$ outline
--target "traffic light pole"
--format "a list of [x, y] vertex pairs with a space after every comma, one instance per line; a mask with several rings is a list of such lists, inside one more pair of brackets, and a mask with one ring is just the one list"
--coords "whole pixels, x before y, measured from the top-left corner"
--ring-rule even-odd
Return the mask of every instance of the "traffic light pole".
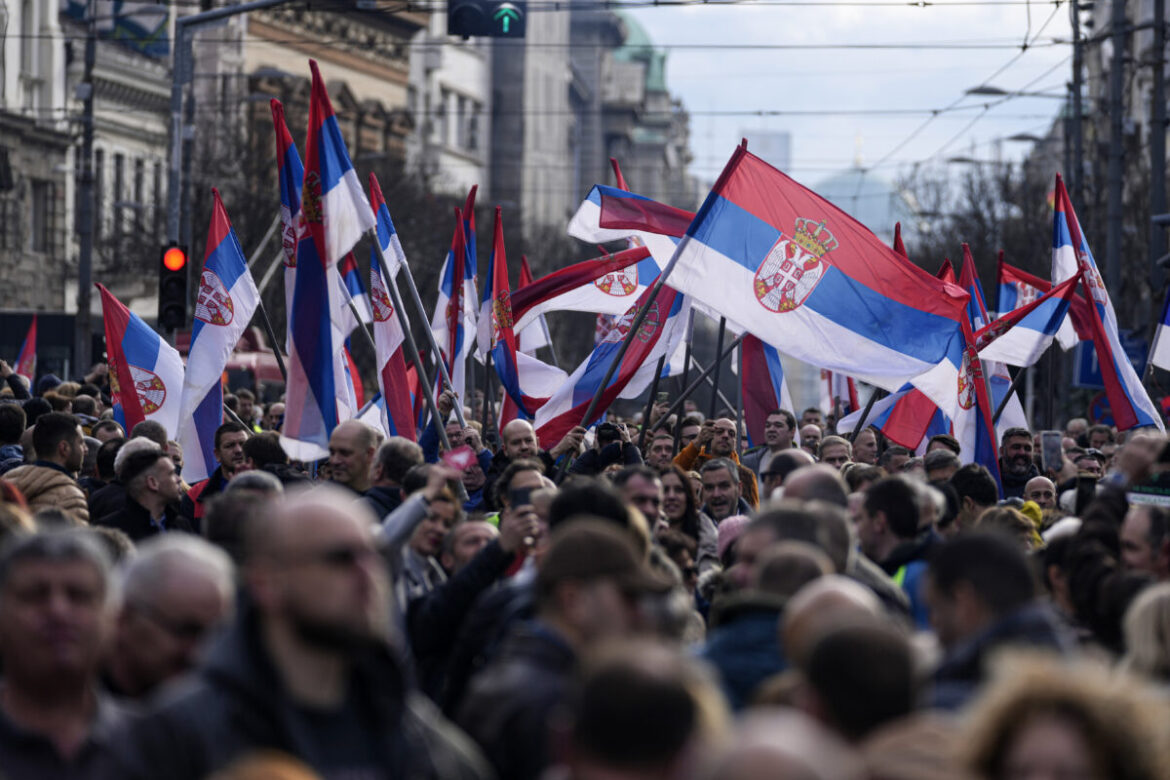
[[[170, 107], [171, 122], [169, 142], [169, 157], [167, 207], [167, 240], [176, 243], [180, 242], [180, 197], [182, 185], [183, 97], [183, 87], [192, 80], [192, 38], [198, 30], [234, 16], [287, 4], [293, 0], [256, 0], [246, 3], [218, 8], [177, 18], [175, 24]], [[87, 44], [87, 65], [89, 54]]]

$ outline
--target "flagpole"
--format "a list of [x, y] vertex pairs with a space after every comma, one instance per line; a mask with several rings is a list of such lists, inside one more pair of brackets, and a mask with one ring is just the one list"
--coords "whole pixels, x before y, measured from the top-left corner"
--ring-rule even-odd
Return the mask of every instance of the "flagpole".
[[[712, 367], [703, 371], [690, 385], [686, 387], [681, 395], [650, 429], [651, 432], [663, 426], [665, 422], [672, 414], [676, 414], [683, 406], [686, 400], [710, 374], [714, 367]], [[740, 343], [747, 334], [745, 332], [737, 336], [719, 357], [720, 360], [727, 358]]]
[[559, 361], [544, 314], [541, 314], [538, 319], [542, 329], [550, 355], [552, 363], [556, 368], [560, 368]]
[[252, 428], [239, 417], [237, 413], [232, 410], [224, 403], [222, 407], [227, 416], [231, 418], [231, 420], [242, 425], [246, 430], [248, 437], [251, 438], [255, 433]]
[[258, 298], [257, 310], [260, 315], [262, 323], [267, 334], [273, 354], [285, 383], [286, 388], [288, 383], [288, 375], [273, 327], [267, 314], [266, 309], [262, 301]]
[[885, 391], [880, 388], [874, 388], [849, 438], [851, 445], [863, 429], [869, 415], [878, 398], [885, 395]]
[[492, 354], [490, 350], [486, 354], [484, 368], [484, 377], [482, 386], [483, 400], [483, 407], [481, 411], [481, 425], [484, 438], [488, 431], [488, 411], [490, 387], [490, 382], [492, 370]]
[[1004, 397], [998, 406], [994, 411], [992, 422], [993, 425], [997, 424], [1000, 418], [1012, 396], [1016, 393], [1018, 386], [1021, 380], [1027, 372], [1027, 368], [1019, 367]]
[[282, 221], [282, 216], [278, 213], [256, 249], [255, 249], [247, 263], [249, 271], [253, 268], [258, 261], [271, 238]]
[[[685, 389], [688, 383], [691, 363], [693, 358], [691, 348], [693, 335], [694, 315], [693, 307], [688, 314], [688, 320], [684, 350], [684, 364], [680, 387]], [[682, 416], [681, 414], [674, 431], [674, 451], [679, 452], [681, 443], [681, 428]]]
[[[729, 409], [735, 405], [727, 398], [728, 397], [715, 387], [714, 382], [709, 374], [704, 381], [713, 388], [716, 388], [712, 391], [717, 393], [718, 397]], [[699, 360], [692, 355], [690, 359], [691, 363], [699, 370], [703, 372], [704, 368]], [[685, 383], [685, 375], [684, 377], [684, 385]]]
[[[715, 361], [713, 380], [713, 385], [714, 389], [709, 407], [709, 411], [708, 418], [714, 418], [716, 414], [719, 398], [719, 387], [721, 372], [722, 359]], [[716, 354], [721, 356], [726, 330], [726, 317], [720, 317], [718, 334], [716, 346]]]
[[652, 381], [639, 436], [638, 446], [639, 450], [644, 450], [651, 415], [655, 402], [662, 372], [666, 363], [667, 355], [663, 354], [659, 359], [657, 364], [657, 368]]
[[739, 456], [741, 452], [741, 441], [743, 422], [743, 360], [742, 349], [737, 350], [738, 380], [736, 384], [736, 402], [735, 406], [736, 420], [736, 455]]
[[[443, 449], [449, 452], [450, 443], [445, 430], [445, 426], [440, 417], [434, 395], [431, 391], [432, 385], [426, 372], [424, 362], [421, 358], [411, 329], [407, 320], [398, 288], [388, 276], [382, 263], [378, 263], [379, 273], [391, 297], [393, 306], [404, 334], [407, 351], [415, 367], [419, 381], [419, 391], [423, 394]], [[406, 264], [401, 262], [401, 267], [406, 271], [409, 279], [409, 272]], [[456, 399], [455, 408], [459, 410], [459, 399]], [[458, 485], [465, 494], [462, 482]], [[461, 410], [459, 416], [462, 425]]]
[[[444, 386], [453, 392], [453, 384], [429, 325], [430, 320], [428, 318], [408, 263], [403, 259], [400, 264], [414, 305], [424, 325], [423, 329], [438, 367], [438, 372]], [[457, 398], [453, 408], [461, 426], [466, 428], [466, 422], [463, 415], [461, 401]], [[428, 395], [431, 385], [428, 384]]]

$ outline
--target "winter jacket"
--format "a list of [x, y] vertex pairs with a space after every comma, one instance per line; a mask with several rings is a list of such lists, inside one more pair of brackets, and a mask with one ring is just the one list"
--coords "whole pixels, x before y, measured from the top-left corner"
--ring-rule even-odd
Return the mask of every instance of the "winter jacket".
[[206, 503], [210, 498], [223, 492], [228, 481], [223, 474], [222, 467], [217, 467], [208, 479], [198, 482], [191, 487], [181, 501], [179, 513], [196, 533], [200, 531], [202, 518], [205, 511]]
[[[741, 463], [737, 454], [733, 452], [727, 458], [736, 464], [738, 468], [741, 487], [741, 496], [753, 510], [759, 503], [757, 478], [754, 472]], [[687, 445], [674, 459], [673, 463], [686, 471], [692, 470], [699, 471], [704, 463], [718, 456], [713, 455], [704, 449], [700, 450], [696, 440]]]
[[1026, 475], [1017, 477], [1012, 475], [1006, 468], [1000, 467], [1004, 498], [1022, 498], [1025, 487], [1028, 481], [1036, 477], [1041, 475], [1039, 468], [1033, 463]]
[[904, 592], [909, 600], [911, 614], [917, 628], [925, 630], [930, 628], [928, 610], [923, 591], [923, 578], [928, 566], [928, 558], [931, 550], [939, 538], [932, 531], [926, 531], [914, 539], [901, 543], [880, 563], [881, 567]]
[[362, 503], [366, 504], [380, 521], [396, 509], [402, 504], [401, 488], [397, 486], [379, 486], [372, 486], [363, 496]]
[[975, 635], [964, 640], [947, 652], [934, 676], [933, 706], [941, 709], [958, 710], [966, 704], [984, 680], [986, 662], [1000, 649], [1011, 646], [1021, 646], [1049, 650], [1061, 655], [1071, 655], [1076, 649], [1076, 640], [1048, 605], [1039, 602], [1027, 605], [996, 620]]
[[714, 666], [718, 673], [724, 691], [732, 708], [738, 712], [750, 704], [755, 691], [763, 681], [788, 667], [779, 643], [778, 626], [782, 612], [783, 600], [766, 594], [746, 592], [717, 603], [706, 643], [699, 652], [700, 657]]
[[[327, 754], [337, 747], [323, 744], [311, 723], [339, 723], [340, 714], [301, 707], [290, 698], [263, 642], [259, 616], [245, 599], [235, 623], [214, 645], [202, 669], [164, 694], [151, 710], [130, 723], [119, 737], [117, 751], [127, 778], [167, 778], [171, 780], [195, 780], [206, 777], [243, 756], [259, 751], [278, 751], [295, 757], [326, 777]], [[387, 647], [372, 646], [352, 652], [350, 685], [345, 712], [377, 736], [370, 761], [378, 765], [378, 776], [427, 780], [475, 780], [492, 776], [475, 747], [443, 718], [425, 698], [410, 688], [400, 666]]]
[[601, 473], [612, 464], [619, 463], [625, 466], [635, 465], [643, 463], [641, 454], [635, 443], [611, 442], [599, 451], [595, 449], [590, 449], [576, 459], [570, 467], [568, 473], [574, 475], [586, 475], [595, 476]]
[[6, 473], [3, 477], [15, 486], [24, 496], [31, 512], [35, 513], [41, 509], [52, 508], [59, 509], [72, 516], [80, 522], [86, 523], [90, 520], [86, 496], [74, 478], [63, 469], [45, 461], [38, 461], [33, 464], [18, 467]]
[[17, 444], [0, 445], [0, 475], [23, 464], [23, 449], [21, 445]]
[[95, 525], [115, 528], [127, 534], [133, 542], [138, 542], [162, 532], [177, 531], [191, 533], [192, 529], [185, 519], [180, 516], [173, 506], [165, 507], [162, 528], [158, 525], [144, 506], [127, 495], [124, 508], [96, 520]]
[[576, 655], [565, 639], [539, 620], [520, 625], [501, 651], [500, 656], [474, 680], [457, 721], [480, 746], [500, 778], [511, 780], [537, 780], [549, 764], [549, 735], [551, 715], [564, 700], [576, 662]]

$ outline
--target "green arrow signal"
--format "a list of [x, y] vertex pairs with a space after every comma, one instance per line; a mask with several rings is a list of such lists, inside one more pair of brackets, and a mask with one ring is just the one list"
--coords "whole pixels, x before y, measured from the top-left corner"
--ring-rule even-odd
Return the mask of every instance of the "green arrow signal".
[[494, 19], [500, 22], [502, 33], [507, 34], [510, 32], [510, 26], [513, 21], [518, 21], [520, 17], [519, 13], [512, 7], [505, 5], [495, 11], [493, 15]]

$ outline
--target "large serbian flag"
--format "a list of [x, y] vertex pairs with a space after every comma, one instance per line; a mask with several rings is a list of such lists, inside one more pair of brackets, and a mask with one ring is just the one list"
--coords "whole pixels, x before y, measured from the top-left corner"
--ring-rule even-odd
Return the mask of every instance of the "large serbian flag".
[[371, 280], [370, 287], [374, 321], [373, 329], [377, 351], [378, 381], [381, 397], [378, 402], [381, 409], [381, 418], [384, 430], [390, 435], [415, 439], [416, 432], [404, 351], [405, 333], [394, 307], [388, 286], [397, 284], [392, 275], [384, 273], [382, 267], [383, 261], [377, 248], [371, 246]]
[[312, 81], [305, 168], [297, 249], [297, 269], [293, 299], [286, 416], [281, 438], [282, 447], [294, 460], [311, 461], [328, 456], [328, 439], [336, 425], [352, 413], [345, 398], [347, 369], [344, 356], [344, 335], [329, 315], [341, 308], [342, 291], [336, 266], [366, 230], [374, 228], [374, 216], [352, 164], [316, 63], [311, 61]]
[[178, 440], [185, 453], [182, 476], [190, 484], [206, 479], [215, 470], [214, 437], [223, 417], [223, 392], [221, 378], [231, 354], [242, 335], [259, 303], [259, 293], [247, 266], [247, 262], [217, 190], [213, 189], [213, 210], [196, 304], [183, 391]]
[[161, 423], [171, 438], [177, 435], [185, 368], [179, 353], [135, 314], [131, 312], [101, 284], [96, 284], [102, 299], [107, 358], [114, 417], [128, 433], [139, 423], [148, 419]]
[[276, 145], [277, 171], [281, 197], [282, 247], [284, 254], [284, 279], [286, 310], [286, 353], [290, 348], [292, 317], [296, 270], [297, 226], [300, 220], [301, 198], [304, 176], [303, 164], [287, 126], [282, 105], [277, 99], [271, 99], [271, 106], [274, 125]]
[[1082, 289], [1087, 307], [1087, 329], [1096, 350], [1107, 397], [1117, 428], [1121, 430], [1144, 426], [1154, 426], [1164, 431], [1161, 416], [1142, 384], [1141, 379], [1127, 357], [1121, 345], [1116, 314], [1090, 249], [1083, 234], [1060, 174], [1056, 178], [1056, 199], [1053, 230], [1052, 278], [1055, 284], [1084, 273]]
[[968, 295], [962, 289], [939, 280], [913, 266], [849, 215], [739, 146], [680, 243], [669, 284], [715, 311], [724, 312], [754, 335], [788, 355], [825, 368], [846, 373], [892, 391], [913, 377], [915, 385], [944, 408], [953, 407], [964, 347], [963, 333]]

